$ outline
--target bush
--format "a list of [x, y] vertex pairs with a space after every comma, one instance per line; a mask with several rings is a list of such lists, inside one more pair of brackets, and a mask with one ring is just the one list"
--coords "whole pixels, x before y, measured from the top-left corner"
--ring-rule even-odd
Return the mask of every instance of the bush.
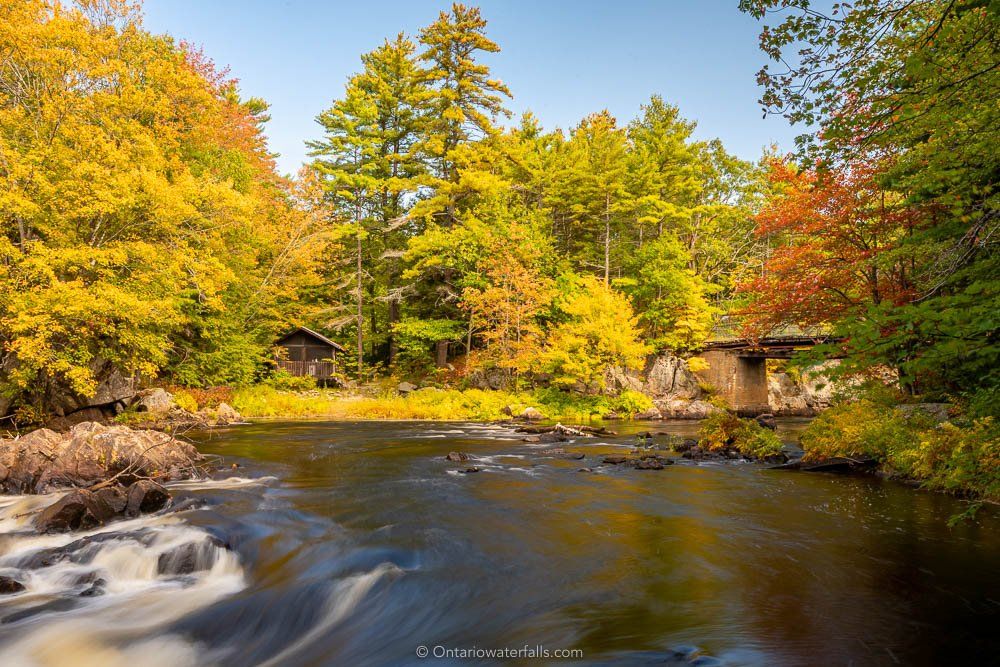
[[178, 390], [173, 393], [174, 401], [178, 408], [190, 413], [194, 413], [198, 411], [198, 403], [194, 396], [184, 390]]
[[1000, 500], [1000, 428], [993, 416], [976, 416], [969, 411], [952, 422], [938, 423], [930, 416], [919, 412], [905, 413], [886, 403], [881, 397], [868, 396], [854, 401], [839, 404], [822, 414], [808, 426], [801, 436], [806, 460], [818, 460], [830, 457], [875, 458], [885, 472], [921, 482], [925, 487], [987, 500]]
[[283, 369], [279, 369], [263, 382], [264, 385], [278, 390], [299, 391], [305, 391], [317, 388], [317, 382], [315, 378], [310, 376], [296, 376], [291, 374]]
[[611, 410], [621, 415], [630, 416], [649, 410], [653, 407], [653, 401], [649, 396], [632, 390], [624, 390], [617, 396], [608, 400]]
[[709, 415], [701, 424], [699, 432], [699, 445], [712, 451], [734, 450], [750, 458], [759, 459], [779, 454], [783, 445], [774, 432], [761, 426], [754, 419], [743, 419], [728, 411], [720, 410]]

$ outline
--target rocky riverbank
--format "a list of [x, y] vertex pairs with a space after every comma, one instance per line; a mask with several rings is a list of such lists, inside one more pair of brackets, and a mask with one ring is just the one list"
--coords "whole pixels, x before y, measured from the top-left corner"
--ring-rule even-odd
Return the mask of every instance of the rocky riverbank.
[[123, 518], [160, 510], [169, 504], [171, 496], [162, 483], [204, 476], [209, 463], [194, 446], [160, 431], [134, 429], [123, 425], [110, 426], [87, 422], [76, 425], [65, 434], [43, 428], [15, 438], [0, 440], [0, 492], [7, 494], [50, 494], [67, 490], [66, 495], [39, 511], [32, 522], [39, 532], [63, 532], [90, 528]]

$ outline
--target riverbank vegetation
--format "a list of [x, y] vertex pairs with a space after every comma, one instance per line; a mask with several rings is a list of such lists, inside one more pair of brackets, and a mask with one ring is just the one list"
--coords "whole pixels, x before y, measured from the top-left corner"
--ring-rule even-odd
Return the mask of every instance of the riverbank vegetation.
[[842, 402], [822, 414], [808, 426], [801, 437], [806, 462], [835, 457], [875, 460], [884, 475], [917, 482], [926, 488], [962, 495], [974, 500], [1000, 502], [1000, 426], [995, 395], [991, 400], [953, 406], [947, 417], [936, 415], [918, 405], [900, 405], [899, 397], [883, 390], [863, 392], [857, 399]]
[[648, 397], [636, 392], [626, 391], [614, 396], [571, 394], [554, 389], [517, 392], [497, 390], [425, 388], [401, 394], [389, 387], [364, 394], [329, 389], [291, 390], [260, 385], [238, 389], [233, 397], [233, 406], [246, 418], [318, 418], [352, 420], [372, 419], [493, 421], [510, 419], [529, 407], [537, 409], [548, 419], [568, 421], [585, 421], [613, 414], [625, 418], [648, 409], [652, 404]]

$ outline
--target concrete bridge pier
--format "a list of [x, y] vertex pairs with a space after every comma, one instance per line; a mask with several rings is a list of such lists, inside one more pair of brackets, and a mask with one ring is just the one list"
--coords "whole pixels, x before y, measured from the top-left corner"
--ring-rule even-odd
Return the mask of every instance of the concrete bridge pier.
[[726, 349], [708, 349], [700, 355], [709, 365], [709, 369], [696, 373], [702, 381], [714, 387], [732, 410], [741, 416], [753, 416], [770, 412], [767, 382], [766, 359], [764, 355], [749, 354], [745, 351]]

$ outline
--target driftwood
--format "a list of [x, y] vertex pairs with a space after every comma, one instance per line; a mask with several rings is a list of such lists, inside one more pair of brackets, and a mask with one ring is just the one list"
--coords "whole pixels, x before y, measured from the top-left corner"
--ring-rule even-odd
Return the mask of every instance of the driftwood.
[[565, 426], [558, 423], [554, 425], [544, 426], [531, 426], [529, 425], [518, 427], [515, 432], [534, 434], [540, 434], [555, 433], [580, 437], [587, 437], [599, 435], [606, 436], [613, 436], [617, 433], [602, 427], [597, 427], [582, 425], [573, 425]]

